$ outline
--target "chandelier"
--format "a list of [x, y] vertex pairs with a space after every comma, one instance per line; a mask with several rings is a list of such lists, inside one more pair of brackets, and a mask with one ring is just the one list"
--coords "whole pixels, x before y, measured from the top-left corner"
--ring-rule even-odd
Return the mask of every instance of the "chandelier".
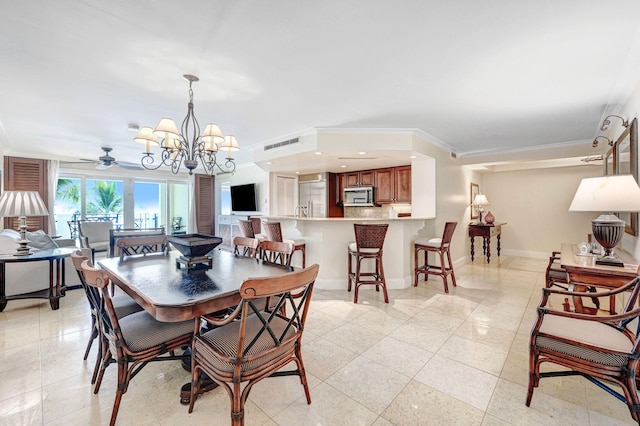
[[[206, 173], [212, 176], [217, 169], [222, 173], [234, 173], [236, 166], [231, 153], [239, 150], [239, 146], [234, 136], [230, 135], [225, 136], [217, 124], [208, 124], [201, 135], [200, 127], [193, 110], [193, 96], [192, 83], [200, 80], [196, 75], [186, 74], [182, 76], [189, 82], [189, 100], [187, 114], [183, 121], [179, 133], [174, 120], [163, 117], [155, 128], [147, 127], [141, 127], [133, 141], [146, 145], [141, 162], [142, 166], [149, 170], [155, 170], [163, 165], [171, 167], [172, 173], [177, 174], [183, 163], [191, 175], [200, 162]], [[156, 164], [156, 159], [151, 151], [152, 146], [160, 146], [161, 150], [160, 159]], [[226, 150], [227, 155], [224, 164], [218, 162], [215, 154]]]

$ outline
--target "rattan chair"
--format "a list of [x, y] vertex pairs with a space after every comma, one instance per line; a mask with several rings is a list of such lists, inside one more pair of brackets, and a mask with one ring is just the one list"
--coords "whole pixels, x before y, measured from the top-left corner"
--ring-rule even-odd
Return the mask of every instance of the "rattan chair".
[[101, 328], [101, 334], [104, 338], [103, 353], [100, 370], [93, 393], [98, 393], [106, 368], [112, 363], [116, 363], [118, 367], [116, 394], [110, 422], [111, 426], [115, 424], [122, 396], [127, 392], [130, 381], [148, 362], [170, 360], [181, 360], [182, 356], [174, 356], [174, 350], [189, 346], [193, 337], [194, 321], [174, 322], [161, 322], [154, 319], [150, 314], [145, 311], [136, 312], [119, 319], [117, 314], [107, 288], [109, 280], [103, 271], [90, 265], [87, 259], [80, 265], [87, 285], [99, 290], [98, 314], [100, 318], [98, 322]]
[[258, 249], [260, 244], [259, 240], [255, 238], [239, 237], [235, 237], [233, 241], [234, 249], [234, 254], [241, 256], [256, 258], [258, 253]]
[[[354, 229], [356, 241], [348, 246], [348, 291], [351, 291], [352, 283], [355, 287], [354, 296], [354, 303], [358, 303], [358, 293], [360, 285], [374, 285], [377, 292], [382, 286], [385, 304], [389, 302], [384, 273], [383, 260], [383, 246], [386, 234], [388, 228], [388, 224], [354, 224]], [[362, 261], [366, 259], [373, 259], [375, 264], [373, 272], [362, 272]], [[353, 269], [353, 259], [355, 259], [356, 266], [355, 271]]]
[[[640, 345], [638, 319], [640, 308], [634, 308], [640, 291], [639, 277], [624, 286], [614, 290], [597, 293], [568, 291], [549, 288], [543, 288], [542, 300], [537, 310], [537, 318], [532, 330], [530, 338], [529, 381], [526, 405], [530, 406], [534, 389], [539, 386], [540, 378], [579, 375], [587, 379], [627, 404], [633, 419], [640, 424], [640, 401], [636, 387], [636, 373], [640, 356]], [[621, 313], [613, 315], [591, 315], [555, 310], [546, 306], [552, 294], [562, 297], [615, 297], [628, 296]], [[540, 372], [540, 365], [546, 362], [564, 367], [561, 371]], [[622, 388], [623, 394], [617, 392], [604, 382], [614, 383]]]
[[268, 240], [276, 242], [287, 242], [293, 244], [294, 248], [294, 252], [296, 251], [300, 251], [302, 256], [302, 268], [306, 268], [306, 241], [302, 239], [287, 239], [283, 238], [280, 222], [264, 222], [263, 224], [266, 236]]
[[[450, 253], [450, 243], [458, 222], [446, 222], [442, 238], [419, 238], [414, 241], [414, 286], [417, 286], [420, 274], [424, 274], [425, 282], [428, 278], [428, 275], [439, 275], [443, 280], [445, 293], [449, 292], [447, 280], [447, 276], [451, 275], [452, 283], [454, 287], [457, 285]], [[429, 251], [435, 253], [439, 256], [439, 264], [435, 265], [429, 264], [428, 255]], [[421, 251], [424, 252], [424, 263], [420, 265], [419, 255]], [[448, 266], [444, 261], [448, 261]]]
[[105, 251], [105, 252], [109, 250], [110, 238], [110, 231], [113, 227], [113, 221], [79, 221], [78, 226], [79, 240], [82, 248], [88, 248], [92, 249], [96, 252]]
[[[82, 286], [85, 291], [90, 307], [92, 330], [85, 352], [83, 360], [87, 359], [94, 340], [100, 335], [100, 326], [98, 322], [100, 319], [99, 311], [100, 300], [99, 291], [95, 288], [88, 285], [85, 280], [81, 266], [84, 261], [88, 261], [89, 257], [81, 250], [87, 250], [86, 248], [72, 253], [71, 257], [74, 266], [77, 272]], [[143, 308], [130, 297], [127, 295], [120, 295], [111, 298], [115, 313], [118, 318], [122, 318], [132, 313], [141, 311]], [[98, 351], [91, 383], [94, 384], [98, 373], [101, 359], [103, 355], [102, 338], [98, 339]]]
[[[189, 412], [193, 411], [200, 384], [201, 371], [206, 374], [227, 391], [231, 404], [231, 425], [244, 425], [244, 405], [254, 384], [266, 378], [290, 375], [298, 375], [303, 386], [307, 402], [312, 403], [301, 353], [301, 341], [314, 284], [319, 268], [316, 264], [306, 269], [278, 277], [249, 279], [242, 284], [240, 291], [242, 301], [231, 315], [223, 320], [204, 318], [213, 327], [206, 331], [196, 330], [192, 348], [192, 380]], [[254, 301], [270, 298], [278, 301], [273, 309], [263, 309], [264, 305]], [[291, 362], [295, 362], [297, 369], [285, 371], [280, 370]], [[291, 315], [282, 315], [284, 306]], [[277, 389], [273, 394], [277, 399]]]

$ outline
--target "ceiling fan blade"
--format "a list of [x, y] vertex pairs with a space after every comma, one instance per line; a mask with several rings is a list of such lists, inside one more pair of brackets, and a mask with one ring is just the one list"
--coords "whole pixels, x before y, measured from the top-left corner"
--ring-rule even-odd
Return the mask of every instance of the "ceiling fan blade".
[[115, 164], [123, 168], [133, 170], [142, 170], [143, 168], [140, 164], [128, 162], [124, 162], [116, 161]]

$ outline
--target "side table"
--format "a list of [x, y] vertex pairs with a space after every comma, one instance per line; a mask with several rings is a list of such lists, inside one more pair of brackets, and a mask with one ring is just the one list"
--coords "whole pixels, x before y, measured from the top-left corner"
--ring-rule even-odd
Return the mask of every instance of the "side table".
[[[64, 281], [64, 264], [63, 259], [70, 256], [77, 249], [74, 247], [62, 247], [64, 248], [47, 249], [34, 252], [28, 256], [0, 255], [0, 313], [4, 310], [9, 300], [13, 300], [35, 298], [48, 299], [53, 310], [59, 309], [59, 299], [63, 295]], [[37, 261], [49, 261], [49, 288], [47, 289], [28, 293], [6, 296], [6, 264], [10, 263], [31, 262]]]
[[492, 224], [480, 223], [475, 224], [469, 224], [469, 235], [471, 242], [471, 261], [473, 261], [475, 253], [474, 242], [475, 237], [483, 237], [483, 254], [486, 254], [487, 263], [490, 263], [490, 245], [491, 237], [495, 236], [497, 240], [497, 255], [500, 256], [500, 246], [501, 230], [503, 225], [507, 223], [496, 223]]

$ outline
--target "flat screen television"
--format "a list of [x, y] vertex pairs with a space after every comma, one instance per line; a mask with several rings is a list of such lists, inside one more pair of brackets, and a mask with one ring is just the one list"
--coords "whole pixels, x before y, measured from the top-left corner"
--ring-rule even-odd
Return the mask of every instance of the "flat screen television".
[[242, 185], [230, 186], [231, 204], [231, 210], [234, 212], [257, 212], [257, 201], [255, 184], [246, 184]]

